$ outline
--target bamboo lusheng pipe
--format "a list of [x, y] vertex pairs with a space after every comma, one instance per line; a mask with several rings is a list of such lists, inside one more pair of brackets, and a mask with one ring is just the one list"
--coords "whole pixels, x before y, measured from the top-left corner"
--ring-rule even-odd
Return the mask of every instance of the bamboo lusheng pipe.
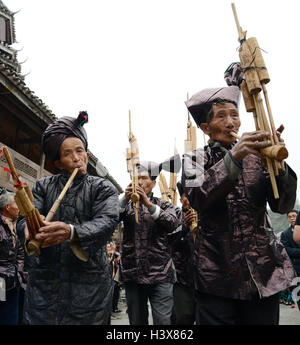
[[[67, 182], [59, 196], [55, 201], [53, 205], [47, 215], [45, 219], [45, 221], [50, 222], [58, 209], [62, 200], [78, 172], [78, 168], [75, 168], [69, 178]], [[37, 209], [34, 209], [33, 212], [29, 213], [29, 218], [31, 226], [35, 229], [34, 238], [36, 234], [37, 234], [40, 227], [44, 226], [43, 220], [42, 220], [40, 215]], [[33, 239], [28, 242], [27, 247], [28, 255], [36, 254], [40, 254], [40, 249], [41, 243], [33, 238]], [[79, 258], [84, 261], [82, 258], [82, 253]], [[77, 256], [78, 256], [74, 251], [72, 247], [73, 252]], [[78, 251], [81, 249], [75, 249]], [[71, 247], [71, 242], [70, 245]]]
[[162, 196], [162, 200], [169, 201], [169, 193], [167, 183], [165, 177], [161, 172], [159, 175], [159, 186], [161, 193]]
[[139, 153], [137, 141], [132, 132], [131, 125], [131, 112], [129, 109], [129, 138], [130, 148], [126, 148], [127, 156], [127, 170], [130, 174], [132, 186], [132, 189], [131, 200], [133, 203], [134, 208], [135, 212], [135, 218], [137, 223], [139, 223], [138, 214], [138, 210], [140, 206], [140, 197], [136, 190], [136, 188], [138, 185], [138, 168], [140, 163], [139, 158]]
[[[19, 179], [14, 166], [7, 147], [3, 146], [5, 147], [2, 148], [11, 171], [13, 180], [15, 185], [16, 190], [15, 200], [18, 206], [19, 210], [21, 214], [25, 218], [31, 238], [26, 246], [26, 250], [28, 255], [36, 254], [40, 255], [40, 249], [41, 243], [34, 239], [40, 227], [44, 226], [43, 220], [42, 220], [38, 210], [34, 207], [33, 203], [33, 196], [27, 184], [22, 184], [21, 180]], [[78, 171], [78, 168], [75, 168], [63, 190], [58, 197], [59, 201], [57, 199], [55, 202], [47, 216], [45, 221], [51, 221], [54, 215], [58, 208], [61, 201], [68, 189], [71, 183], [75, 177]], [[87, 262], [86, 256], [79, 244], [72, 240], [70, 243], [70, 246], [75, 255], [80, 259]]]
[[[187, 138], [184, 142], [184, 145], [185, 153], [196, 150], [197, 146], [197, 140], [196, 127], [192, 125], [192, 121], [191, 120], [189, 111], [188, 111], [187, 132]], [[196, 233], [198, 225], [198, 215], [196, 211], [191, 207], [190, 206], [190, 210], [196, 215], [196, 220], [192, 222], [191, 227], [191, 229], [193, 233], [193, 237], [194, 243], [196, 238]], [[205, 136], [203, 133], [204, 143], [206, 146]], [[189, 96], [187, 92], [187, 100], [189, 100]]]
[[40, 226], [40, 217], [36, 216], [35, 209], [31, 201], [32, 195], [29, 191], [29, 188], [24, 186], [19, 178], [15, 168], [8, 150], [6, 146], [3, 146], [2, 149], [5, 156], [11, 172], [12, 177], [16, 190], [15, 200], [21, 213], [25, 218], [29, 225], [28, 230], [29, 230], [31, 239], [28, 244], [30, 243], [34, 249], [35, 253], [40, 254], [39, 245], [38, 241], [34, 240], [34, 236], [35, 236]]
[[[279, 161], [280, 161], [287, 158], [288, 156], [288, 152], [285, 147], [286, 146], [282, 145], [278, 144], [279, 145], [272, 145], [262, 149], [260, 149], [260, 152], [265, 156], [270, 158], [271, 159], [275, 159]], [[234, 132], [232, 131], [231, 130], [230, 135], [231, 135], [237, 139], [240, 139], [240, 136]]]
[[[197, 147], [197, 140], [196, 127], [192, 125], [192, 121], [191, 120], [189, 110], [188, 112], [187, 131], [187, 137], [185, 141], [184, 142], [184, 149], [185, 153], [195, 150]], [[187, 102], [189, 99], [189, 95], [187, 92]], [[205, 141], [205, 135], [204, 137], [204, 143]]]
[[[256, 130], [262, 129], [268, 131], [272, 134], [271, 141], [272, 146], [280, 144], [275, 127], [267, 91], [265, 86], [270, 80], [261, 52], [257, 42], [256, 38], [246, 39], [246, 31], [243, 31], [239, 23], [236, 10], [234, 3], [231, 4], [238, 32], [240, 45], [239, 53], [243, 71], [245, 76], [245, 83], [247, 90], [242, 90], [243, 95], [247, 111], [250, 111], [254, 104], [248, 104], [249, 93], [253, 98], [255, 109], [253, 112], [256, 128]], [[280, 161], [266, 157], [266, 161], [270, 177], [275, 198], [278, 199], [279, 197], [275, 176], [279, 175], [279, 170], [284, 170], [284, 160]], [[263, 103], [260, 93], [261, 89], [263, 92], [269, 118], [270, 127], [264, 110]], [[285, 155], [288, 154], [286, 150]], [[259, 86], [257, 83], [259, 80]]]
[[190, 209], [193, 215], [194, 214], [196, 218], [192, 223], [190, 227], [192, 231], [193, 235], [193, 240], [195, 244], [197, 230], [198, 226], [198, 213], [191, 207], [189, 207], [189, 211]]
[[177, 204], [177, 193], [176, 186], [177, 178], [177, 174], [173, 173], [170, 173], [170, 178], [169, 191], [171, 202], [175, 207]]
[[55, 201], [53, 205], [47, 215], [45, 219], [45, 221], [46, 221], [50, 222], [55, 214], [63, 198], [70, 186], [76, 176], [78, 172], [78, 168], [75, 168], [69, 178], [67, 182], [62, 191], [58, 197]]
[[[78, 168], [75, 168], [69, 178], [67, 182], [59, 196], [55, 201], [53, 205], [47, 215], [44, 221], [50, 222], [58, 209], [62, 200], [74, 179], [78, 172]], [[31, 225], [33, 229], [37, 229], [33, 237], [37, 234], [40, 227], [44, 226], [43, 220], [42, 220], [40, 215], [37, 209], [34, 209], [34, 212], [29, 213], [29, 220]], [[41, 243], [33, 238], [33, 239], [29, 241], [27, 245], [27, 249], [28, 255], [36, 254], [40, 254], [40, 249]], [[70, 241], [70, 245], [75, 255], [80, 259], [84, 261], [86, 256], [81, 247], [79, 249], [77, 244], [75, 249], [73, 243], [73, 249]]]

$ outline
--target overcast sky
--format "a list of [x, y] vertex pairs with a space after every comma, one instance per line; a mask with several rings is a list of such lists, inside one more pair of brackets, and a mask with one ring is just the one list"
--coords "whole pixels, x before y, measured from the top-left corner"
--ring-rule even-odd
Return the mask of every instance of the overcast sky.
[[[226, 86], [223, 76], [225, 70], [231, 62], [238, 61], [238, 37], [231, 7], [231, 1], [223, 0], [202, 1], [198, 0], [50, 0], [4, 0], [5, 5], [12, 11], [22, 10], [15, 17], [17, 43], [14, 47], [21, 50], [18, 55], [19, 62], [29, 59], [22, 65], [22, 73], [27, 75], [24, 82], [53, 112], [57, 117], [66, 116], [77, 117], [79, 110], [87, 110], [90, 122], [85, 126], [89, 139], [89, 148], [124, 189], [129, 181], [125, 154], [128, 143], [128, 109], [132, 112], [132, 130], [138, 141], [141, 160], [162, 161], [173, 154], [175, 139], [178, 152], [183, 154], [183, 143], [186, 136], [187, 109], [184, 103], [188, 91], [190, 96], [204, 88]], [[264, 56], [271, 80], [267, 86], [276, 127], [282, 123], [285, 127], [283, 135], [289, 154], [287, 162], [300, 175], [298, 146], [300, 117], [299, 98], [299, 14], [300, 0], [271, 1], [239, 0], [235, 2], [242, 28], [248, 32], [247, 37], [256, 37], [261, 48], [265, 50]], [[247, 113], [241, 98], [240, 111], [242, 125], [239, 133], [255, 130], [252, 113]], [[198, 147], [204, 143], [202, 131], [197, 129]]]

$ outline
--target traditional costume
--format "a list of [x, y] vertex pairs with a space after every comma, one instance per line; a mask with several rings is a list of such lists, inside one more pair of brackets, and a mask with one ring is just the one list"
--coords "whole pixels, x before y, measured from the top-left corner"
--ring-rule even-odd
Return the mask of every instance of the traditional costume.
[[[193, 325], [195, 321], [195, 306], [193, 270], [193, 261], [194, 243], [192, 230], [185, 228], [184, 221], [185, 214], [188, 210], [183, 206], [180, 213], [180, 221], [182, 225], [181, 231], [179, 229], [169, 236], [172, 250], [172, 257], [176, 273], [176, 281], [173, 287], [174, 306], [173, 308], [172, 323], [179, 325]], [[177, 188], [181, 198], [184, 192], [181, 182], [177, 182]], [[179, 230], [181, 233], [178, 234]]]
[[[233, 146], [225, 148], [220, 142], [210, 142], [207, 146], [184, 155], [183, 160], [183, 183], [191, 206], [199, 212], [199, 235], [196, 239], [194, 261], [196, 265], [195, 283], [197, 303], [197, 323], [202, 324], [256, 324], [277, 324], [279, 312], [278, 293], [291, 285], [294, 275], [294, 271], [285, 249], [274, 233], [266, 209], [268, 202], [273, 212], [285, 213], [294, 207], [297, 181], [296, 173], [285, 163], [285, 172], [276, 178], [280, 197], [274, 200], [269, 174], [261, 163], [261, 159], [253, 155], [247, 155], [240, 163], [233, 159], [231, 152]], [[208, 123], [212, 105], [221, 101], [234, 103], [238, 108], [240, 88], [233, 86], [202, 90], [185, 103], [198, 126], [204, 122]]]
[[[175, 207], [170, 203], [153, 196], [153, 192], [148, 196], [153, 206], [150, 210], [142, 204], [138, 210], [138, 214], [139, 224], [135, 219], [135, 211], [131, 201], [127, 202], [123, 197], [120, 201], [120, 220], [124, 222], [124, 227], [121, 258], [121, 279], [124, 283], [130, 324], [138, 325], [144, 325], [148, 324], [148, 307], [147, 303], [149, 298], [152, 310], [153, 323], [157, 325], [163, 325], [170, 324], [170, 320], [173, 303], [173, 294], [174, 272], [172, 266], [172, 260], [170, 250], [168, 243], [168, 234], [174, 231], [180, 224], [176, 215]], [[155, 180], [162, 169], [169, 171], [178, 172], [181, 167], [180, 157], [178, 155], [160, 164], [153, 162], [145, 161], [140, 163], [139, 172], [147, 171], [151, 179]]]
[[[86, 173], [75, 177], [52, 221], [61, 221], [73, 227], [73, 237], [77, 237], [86, 257], [85, 261], [81, 261], [73, 252], [68, 241], [41, 249], [41, 254], [29, 256], [29, 278], [25, 296], [24, 313], [24, 324], [43, 324], [102, 325], [108, 323], [111, 310], [112, 284], [105, 247], [117, 225], [119, 216], [118, 192], [111, 182], [99, 177], [91, 176]], [[82, 126], [87, 120], [86, 112], [81, 112], [77, 118], [63, 117], [51, 124], [45, 131], [42, 138], [42, 147], [48, 158], [54, 161], [59, 159], [59, 148], [65, 139], [71, 137], [79, 138], [87, 150], [87, 134]], [[69, 177], [67, 171], [60, 174], [43, 178], [37, 181], [33, 189], [34, 205], [45, 217], [64, 187]], [[24, 228], [24, 220], [17, 225]]]

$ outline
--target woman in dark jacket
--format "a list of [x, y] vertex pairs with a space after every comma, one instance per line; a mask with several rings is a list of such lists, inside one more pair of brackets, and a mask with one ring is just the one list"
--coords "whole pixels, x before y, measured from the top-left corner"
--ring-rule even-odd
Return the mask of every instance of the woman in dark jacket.
[[19, 289], [21, 285], [25, 289], [25, 280], [26, 278], [23, 270], [24, 268], [24, 250], [18, 237], [16, 231], [16, 222], [18, 215], [18, 207], [14, 200], [14, 194], [8, 192], [2, 187], [0, 193], [0, 325], [18, 325], [18, 317]]
[[[43, 149], [46, 154], [63, 173], [58, 175], [44, 178], [38, 181], [33, 189], [34, 201], [36, 207], [42, 215], [46, 216], [54, 202], [60, 194], [70, 175], [76, 167], [80, 170], [63, 199], [61, 204], [51, 223], [45, 221], [45, 226], [41, 227], [35, 238], [41, 242], [41, 254], [30, 256], [28, 285], [25, 293], [24, 314], [24, 324], [108, 324], [111, 307], [112, 286], [105, 245], [110, 238], [118, 222], [119, 214], [117, 189], [108, 181], [99, 177], [90, 176], [86, 173], [88, 158], [86, 134], [83, 128], [82, 116], [86, 114], [82, 114], [76, 119], [67, 117], [61, 118], [47, 128], [42, 139]], [[76, 256], [71, 248], [75, 239], [84, 252], [83, 257]], [[19, 226], [26, 226], [22, 221]]]

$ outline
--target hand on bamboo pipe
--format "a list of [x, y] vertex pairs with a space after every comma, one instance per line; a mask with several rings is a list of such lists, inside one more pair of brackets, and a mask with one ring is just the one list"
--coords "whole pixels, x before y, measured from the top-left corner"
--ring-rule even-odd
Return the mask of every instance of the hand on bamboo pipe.
[[[25, 237], [26, 241], [32, 240], [34, 238], [31, 238], [30, 233], [34, 233], [31, 231], [29, 231], [27, 221], [25, 224], [24, 234], [25, 232]], [[45, 216], [41, 215], [40, 214], [40, 218], [44, 221], [45, 220]]]
[[70, 225], [63, 222], [58, 221], [52, 222], [46, 222], [45, 220], [45, 226], [44, 226], [40, 228], [38, 234], [34, 237], [37, 241], [41, 242], [41, 247], [44, 248], [62, 243], [65, 241], [70, 239], [71, 232], [71, 228]]
[[125, 190], [125, 193], [124, 197], [127, 202], [131, 200], [132, 190], [132, 183], [130, 183]]
[[189, 229], [193, 222], [195, 222], [197, 220], [197, 216], [195, 212], [194, 213], [192, 209], [189, 209], [186, 213], [184, 217], [184, 223], [186, 228]]
[[271, 134], [265, 131], [260, 130], [260, 131], [249, 132], [242, 135], [231, 151], [233, 158], [239, 162], [241, 162], [247, 155], [252, 154], [257, 156], [261, 158], [263, 157], [259, 150], [267, 147], [271, 145], [271, 140], [270, 142]]
[[[140, 178], [143, 180], [141, 186], [140, 184], [136, 186], [136, 191], [137, 193], [140, 197], [140, 202], [145, 205], [149, 210], [153, 205], [150, 201], [147, 195], [151, 194], [152, 189], [155, 184], [153, 180], [146, 178], [144, 179]], [[128, 201], [131, 199], [132, 191], [132, 184], [130, 183], [126, 189], [125, 192], [125, 200]]]
[[153, 205], [150, 201], [148, 197], [146, 191], [148, 190], [143, 187], [139, 185], [137, 185], [136, 190], [140, 197], [140, 202], [145, 205], [149, 210]]

